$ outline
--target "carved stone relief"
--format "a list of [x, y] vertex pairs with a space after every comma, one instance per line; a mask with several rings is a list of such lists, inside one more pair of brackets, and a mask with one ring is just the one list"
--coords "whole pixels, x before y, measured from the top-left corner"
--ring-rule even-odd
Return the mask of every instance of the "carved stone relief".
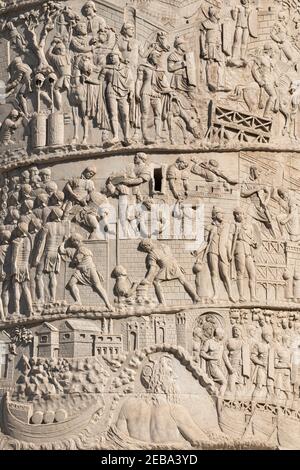
[[152, 0], [147, 2], [62, 0], [46, 2], [0, 1], [0, 397], [2, 412], [0, 423], [0, 449], [282, 449], [300, 449], [300, 299], [299, 140], [300, 70], [299, 13], [297, 2], [241, 0], [227, 2]]

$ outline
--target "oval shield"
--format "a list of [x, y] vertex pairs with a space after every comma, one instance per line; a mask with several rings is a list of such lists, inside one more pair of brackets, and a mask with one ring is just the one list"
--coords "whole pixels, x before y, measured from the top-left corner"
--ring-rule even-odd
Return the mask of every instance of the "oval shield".
[[249, 15], [248, 20], [248, 24], [250, 36], [254, 38], [258, 38], [258, 13], [256, 9], [252, 9]]

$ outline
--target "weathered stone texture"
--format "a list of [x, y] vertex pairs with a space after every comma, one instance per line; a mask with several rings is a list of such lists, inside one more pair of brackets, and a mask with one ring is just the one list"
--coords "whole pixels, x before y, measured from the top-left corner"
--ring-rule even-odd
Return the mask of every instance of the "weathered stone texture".
[[300, 166], [299, 162], [300, 48], [298, 1], [236, 0], [213, 2], [204, 0], [60, 1], [21, 0], [0, 2], [0, 243], [0, 449], [223, 449], [300, 449], [300, 379], [299, 356], [300, 334]]

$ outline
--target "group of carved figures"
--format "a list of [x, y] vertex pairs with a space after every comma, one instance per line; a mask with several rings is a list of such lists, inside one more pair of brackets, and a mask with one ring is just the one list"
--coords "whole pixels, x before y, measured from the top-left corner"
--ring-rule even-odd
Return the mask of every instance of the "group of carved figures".
[[[171, 197], [175, 200], [174, 217], [183, 217], [185, 213], [185, 207], [190, 201], [191, 195], [194, 190], [191, 181], [199, 178], [205, 187], [217, 187], [223, 191], [239, 190], [242, 205], [249, 219], [258, 226], [264, 238], [275, 238], [285, 241], [298, 242], [300, 238], [298, 203], [295, 193], [283, 187], [274, 187], [269, 179], [269, 175], [258, 166], [253, 165], [249, 167], [249, 175], [239, 184], [238, 180], [223, 171], [218, 161], [204, 158], [190, 158], [186, 156], [179, 156], [173, 164], [168, 166], [165, 177]], [[146, 154], [140, 152], [135, 156], [133, 168], [111, 175], [107, 180], [103, 191], [107, 197], [133, 196], [135, 202], [139, 203], [144, 212], [151, 211], [151, 207], [155, 202], [153, 195], [155, 185], [153, 181], [153, 169]], [[162, 216], [159, 221], [163, 232], [164, 222]], [[142, 214], [134, 214], [135, 218]]]
[[[245, 110], [253, 114], [263, 113], [264, 117], [272, 120], [279, 111], [283, 118], [283, 134], [288, 134], [293, 139], [298, 139], [297, 121], [296, 117], [299, 109], [299, 75], [300, 55], [298, 27], [299, 23], [299, 13], [287, 8], [282, 5], [282, 10], [277, 12], [275, 21], [269, 18], [269, 38], [261, 48], [259, 12], [256, 5], [250, 0], [240, 0], [234, 9], [224, 4], [222, 7], [210, 6], [205, 14], [206, 18], [201, 24], [200, 56], [206, 64], [206, 79], [209, 90], [215, 93], [225, 92], [228, 103], [240, 102]], [[229, 70], [235, 67], [235, 74], [238, 80], [234, 89], [230, 82], [232, 75]], [[250, 41], [253, 44], [250, 51]]]
[[[258, 12], [250, 0], [241, 0], [236, 8], [210, 6], [199, 25], [200, 51], [191, 48], [185, 36], [176, 36], [171, 50], [167, 32], [159, 31], [143, 45], [136, 37], [136, 27], [133, 20], [125, 22], [118, 33], [98, 13], [94, 2], [89, 0], [82, 6], [82, 16], [75, 12], [69, 7], [51, 2], [45, 5], [40, 13], [32, 11], [15, 18], [3, 20], [0, 25], [2, 33], [14, 51], [14, 57], [8, 68], [10, 77], [6, 85], [6, 97], [13, 105], [13, 109], [1, 125], [0, 141], [5, 145], [13, 144], [13, 134], [22, 124], [26, 127], [31, 123], [31, 134], [45, 133], [38, 116], [43, 113], [62, 116], [71, 111], [74, 128], [73, 142], [89, 143], [90, 125], [103, 131], [103, 145], [108, 146], [120, 143], [127, 146], [141, 139], [140, 132], [145, 145], [169, 140], [173, 144], [180, 129], [184, 141], [199, 139], [206, 123], [200, 122], [200, 76], [196, 58], [200, 57], [206, 72], [206, 83], [209, 91], [215, 94], [225, 93], [226, 102], [242, 101], [244, 108], [256, 115], [262, 108], [265, 118], [272, 118], [278, 111], [284, 116], [284, 131], [289, 130], [290, 136], [297, 139], [297, 124], [296, 119], [299, 107], [300, 79], [297, 75], [300, 62], [298, 37], [290, 38], [286, 29], [290, 19], [287, 11], [278, 13], [278, 19], [271, 29], [269, 42], [257, 53], [249, 52], [249, 40], [258, 38]], [[236, 86], [226, 79], [226, 70], [234, 67], [239, 78]], [[54, 134], [63, 134], [64, 119], [53, 118]], [[63, 144], [63, 138], [54, 139], [53, 144]], [[35, 142], [32, 147], [47, 145]], [[208, 102], [205, 92], [202, 98]], [[42, 31], [37, 27], [42, 23]], [[28, 50], [32, 56], [29, 61]], [[83, 135], [79, 132], [82, 125]]]
[[260, 312], [253, 315], [257, 319], [251, 323], [241, 321], [240, 317], [233, 315], [231, 319], [231, 335], [227, 337], [224, 329], [213, 314], [201, 317], [193, 333], [193, 353], [194, 359], [218, 385], [219, 396], [226, 399], [255, 400], [266, 400], [272, 403], [278, 402], [284, 405], [291, 407], [299, 402], [300, 371], [299, 366], [299, 321], [285, 316], [277, 316], [265, 315]]
[[[284, 312], [276, 315], [258, 310], [246, 311], [245, 315], [240, 311], [230, 313], [230, 329], [225, 328], [219, 316], [213, 313], [208, 313], [200, 316], [193, 331], [192, 353], [193, 361], [216, 383], [219, 398], [245, 401], [250, 400], [278, 403], [291, 408], [299, 407], [300, 393], [300, 372], [299, 363], [300, 327], [298, 315], [289, 315]], [[15, 393], [19, 401], [27, 400], [32, 401], [47, 400], [49, 396], [73, 393], [101, 393], [108, 375], [96, 358], [70, 360], [62, 358], [52, 358], [52, 359], [23, 356], [20, 362], [21, 374], [16, 383]], [[248, 321], [251, 314], [253, 321]]]
[[[137, 140], [140, 128], [145, 144], [159, 142], [162, 138], [163, 127], [168, 130], [170, 142], [175, 142], [175, 126], [179, 126], [183, 133], [186, 142], [188, 132], [195, 138], [199, 138], [199, 119], [194, 100], [196, 90], [194, 53], [187, 54], [187, 45], [184, 38], [176, 37], [174, 44], [174, 51], [167, 56], [167, 66], [171, 79], [162, 64], [164, 57], [171, 49], [165, 32], [159, 31], [154, 42], [143, 46], [135, 37], [135, 25], [130, 22], [123, 23], [120, 33], [115, 32], [97, 12], [95, 3], [89, 0], [82, 7], [82, 17], [67, 7], [63, 7], [51, 2], [44, 9], [41, 17], [35, 12], [30, 12], [17, 19], [2, 22], [2, 31], [8, 38], [17, 55], [9, 66], [10, 78], [6, 87], [7, 97], [13, 96], [16, 106], [4, 122], [1, 129], [1, 142], [7, 145], [11, 143], [13, 134], [22, 123], [31, 119], [33, 112], [38, 114], [42, 112], [44, 102], [49, 112], [62, 114], [65, 110], [63, 95], [65, 93], [72, 112], [74, 127], [74, 143], [79, 141], [79, 126], [83, 127], [82, 143], [88, 143], [90, 120], [94, 127], [111, 132], [111, 138], [104, 142], [108, 146], [122, 142], [126, 147]], [[26, 46], [35, 57], [36, 64], [32, 66], [26, 62]], [[20, 22], [25, 29], [24, 35], [19, 32], [16, 25]], [[38, 35], [37, 28], [39, 21], [43, 23], [42, 31]], [[31, 111], [28, 107], [29, 98], [34, 104]], [[153, 118], [155, 131], [154, 136], [148, 129], [153, 126]], [[52, 39], [48, 41], [49, 33], [54, 31]], [[121, 126], [123, 136], [118, 132]], [[34, 125], [39, 126], [36, 120]]]
[[[197, 258], [193, 270], [196, 275], [196, 284], [198, 296], [185, 284], [184, 277], [180, 266], [171, 270], [172, 274], [166, 274], [165, 269], [175, 265], [176, 261], [169, 247], [159, 243], [151, 242], [145, 247], [142, 241], [140, 248], [148, 253], [159, 251], [159, 260], [155, 264], [162, 269], [155, 278], [151, 264], [148, 267], [150, 274], [145, 277], [155, 282], [158, 299], [162, 301], [163, 297], [158, 284], [163, 280], [179, 279], [186, 286], [186, 290], [194, 301], [198, 301], [199, 296], [207, 299], [202, 287], [204, 281], [207, 274], [203, 268], [207, 265], [211, 279], [214, 302], [218, 296], [220, 279], [223, 284], [230, 300], [235, 301], [232, 291], [232, 284], [233, 270], [235, 270], [239, 297], [240, 302], [245, 302], [244, 285], [245, 276], [249, 279], [250, 301], [257, 301], [256, 288], [256, 270], [255, 261], [263, 240], [269, 240], [273, 239], [298, 244], [300, 240], [299, 212], [297, 199], [293, 192], [282, 188], [272, 187], [268, 182], [267, 176], [257, 166], [250, 166], [249, 175], [240, 186], [241, 207], [234, 209], [232, 222], [220, 207], [214, 207], [212, 211], [212, 222], [205, 227], [205, 239], [201, 246], [192, 254]], [[178, 157], [175, 163], [169, 166], [166, 175], [170, 192], [175, 199], [176, 204], [184, 215], [184, 207], [188, 200], [191, 188], [191, 178], [195, 175], [199, 176], [208, 184], [221, 183], [224, 188], [230, 188], [237, 186], [237, 181], [222, 172], [217, 162], [211, 159], [207, 162], [198, 160], [190, 161], [184, 157]]]
[[[298, 204], [295, 192], [289, 190], [284, 187], [274, 187], [268, 180], [268, 172], [264, 172], [259, 166], [253, 165], [249, 167], [249, 174], [240, 184], [240, 191], [241, 203], [243, 204], [248, 217], [253, 222], [257, 224], [264, 238], [276, 238], [285, 241], [299, 242], [300, 238], [300, 234]], [[207, 162], [194, 159], [192, 166], [186, 157], [178, 157], [174, 165], [169, 166], [167, 177], [171, 192], [177, 201], [182, 202], [188, 198], [191, 185], [189, 181], [193, 175], [199, 176], [207, 183], [223, 183], [224, 189], [233, 188], [239, 183], [234, 179], [224, 174], [220, 168], [218, 162], [212, 159]], [[275, 210], [274, 205], [278, 207]]]
[[[103, 278], [94, 263], [92, 251], [88, 249], [80, 232], [85, 232], [89, 240], [105, 239], [111, 228], [108, 197], [133, 196], [135, 213], [134, 217], [140, 220], [143, 205], [151, 213], [154, 201], [150, 196], [152, 170], [147, 157], [143, 152], [135, 155], [133, 169], [120, 175], [114, 175], [107, 179], [104, 189], [98, 192], [93, 181], [97, 169], [88, 166], [79, 177], [75, 177], [66, 182], [62, 191], [52, 179], [51, 169], [32, 167], [21, 172], [19, 176], [8, 176], [1, 190], [1, 230], [0, 234], [2, 299], [1, 319], [7, 318], [12, 291], [14, 296], [13, 312], [19, 315], [21, 295], [25, 298], [28, 313], [33, 313], [33, 302], [43, 305], [46, 300], [53, 304], [57, 301], [58, 275], [61, 269], [61, 263], [69, 258], [75, 271], [67, 286], [76, 303], [81, 304], [81, 300], [78, 285], [88, 285], [96, 291], [109, 309], [113, 308], [103, 287]], [[229, 219], [221, 208], [213, 207], [211, 223], [206, 226], [204, 240], [200, 247], [191, 254], [196, 258], [192, 272], [196, 275], [196, 287], [189, 282], [183, 269], [177, 261], [168, 245], [151, 238], [153, 234], [146, 231], [140, 234], [141, 241], [137, 249], [147, 254], [146, 262], [147, 274], [141, 283], [131, 281], [124, 266], [117, 265], [111, 275], [116, 280], [114, 292], [120, 303], [135, 300], [138, 286], [144, 297], [150, 285], [154, 286], [159, 303], [165, 303], [162, 287], [164, 281], [178, 280], [193, 301], [216, 301], [220, 296], [219, 288], [222, 283], [230, 301], [235, 302], [232, 279], [236, 277], [239, 301], [246, 302], [245, 279], [247, 277], [251, 302], [257, 301], [256, 286], [256, 256], [264, 239], [276, 239], [297, 244], [300, 240], [298, 205], [292, 194], [284, 189], [277, 189], [267, 185], [257, 168], [252, 166], [248, 178], [241, 184], [241, 198], [250, 204], [246, 207], [237, 207], [233, 212], [233, 220]], [[224, 175], [215, 160], [190, 162], [184, 157], [180, 157], [166, 170], [166, 180], [169, 186], [169, 194], [183, 215], [189, 196], [189, 183], [192, 175], [200, 176], [207, 183], [219, 182], [226, 188], [237, 185], [237, 181]], [[208, 275], [211, 279], [212, 295], [202, 288]], [[271, 200], [280, 206], [280, 211], [276, 214], [269, 208]], [[125, 218], [132, 222], [126, 206]], [[34, 269], [34, 286], [29, 284]], [[166, 220], [160, 220], [162, 226], [166, 224]]]
[[[163, 344], [155, 353], [155, 347], [137, 351], [126, 364], [118, 363], [114, 372], [114, 377], [110, 380], [111, 370], [107, 369], [100, 358], [89, 357], [71, 358], [20, 357], [17, 367], [20, 372], [12, 389], [13, 402], [21, 407], [30, 403], [32, 410], [30, 424], [55, 423], [62, 421], [69, 415], [82, 411], [90, 400], [97, 399], [110, 409], [109, 429], [104, 428], [109, 438], [120, 445], [133, 444], [145, 445], [154, 441], [156, 446], [176, 443], [184, 445], [184, 440], [197, 447], [206, 442], [224, 442], [229, 433], [223, 428], [228, 407], [237, 411], [236, 419], [239, 426], [239, 410], [264, 411], [282, 413], [283, 417], [296, 416], [299, 420], [300, 390], [300, 376], [299, 357], [300, 331], [299, 314], [255, 310], [231, 310], [230, 315], [230, 325], [225, 328], [224, 318], [216, 313], [204, 313], [197, 318], [193, 330], [193, 340], [188, 349], [191, 353]], [[197, 385], [195, 378], [201, 378], [201, 391], [185, 392], [189, 384]], [[208, 425], [204, 418], [214, 410], [216, 421]], [[201, 408], [201, 422], [194, 411], [205, 405], [207, 409]], [[252, 434], [265, 429], [264, 421]], [[208, 392], [218, 400], [209, 400]], [[184, 398], [186, 392], [189, 396], [189, 403]], [[267, 428], [268, 438], [272, 432]], [[190, 373], [190, 377], [185, 373], [184, 368]], [[109, 396], [113, 390], [113, 401]], [[246, 439], [243, 433], [241, 440]]]
[[[0, 243], [1, 259], [0, 257], [2, 290], [1, 319], [6, 318], [10, 302], [14, 302], [13, 311], [19, 315], [22, 293], [26, 303], [26, 311], [28, 315], [33, 313], [33, 290], [36, 302], [42, 306], [46, 300], [54, 304], [57, 300], [58, 277], [62, 260], [70, 259], [71, 265], [75, 270], [67, 285], [76, 303], [81, 303], [78, 284], [87, 285], [93, 288], [105, 302], [107, 308], [112, 309], [105, 291], [102, 285], [103, 277], [94, 264], [93, 254], [84, 244], [84, 237], [71, 228], [80, 226], [88, 230], [90, 240], [99, 239], [101, 221], [107, 217], [106, 209], [100, 209], [101, 204], [107, 199], [103, 194], [96, 192], [92, 179], [96, 173], [96, 169], [92, 167], [85, 168], [80, 177], [69, 180], [61, 192], [51, 176], [51, 169], [47, 168], [40, 170], [33, 166], [29, 170], [25, 170], [19, 175], [6, 179], [2, 192], [2, 209]], [[30, 290], [31, 268], [35, 268], [35, 288]]]

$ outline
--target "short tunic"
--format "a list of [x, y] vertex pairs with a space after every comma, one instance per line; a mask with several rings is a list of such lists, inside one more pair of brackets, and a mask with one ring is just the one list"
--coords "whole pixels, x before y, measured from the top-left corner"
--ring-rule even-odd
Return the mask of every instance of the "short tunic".
[[73, 257], [73, 260], [76, 266], [76, 269], [72, 277], [76, 279], [81, 285], [92, 286], [96, 286], [100, 281], [99, 275], [92, 258], [93, 256], [92, 252], [84, 246], [80, 246], [76, 251]]
[[29, 271], [29, 259], [31, 251], [31, 243], [28, 237], [22, 237], [15, 239], [12, 243], [13, 257], [16, 261], [16, 268], [14, 273], [14, 278], [17, 282], [22, 283], [30, 280]]
[[160, 280], [165, 281], [174, 280], [182, 277], [183, 273], [183, 267], [179, 266], [177, 262], [173, 256], [170, 249], [166, 247], [154, 249], [147, 257], [146, 263], [149, 268], [156, 265], [160, 268], [156, 276], [155, 275], [155, 280]]

